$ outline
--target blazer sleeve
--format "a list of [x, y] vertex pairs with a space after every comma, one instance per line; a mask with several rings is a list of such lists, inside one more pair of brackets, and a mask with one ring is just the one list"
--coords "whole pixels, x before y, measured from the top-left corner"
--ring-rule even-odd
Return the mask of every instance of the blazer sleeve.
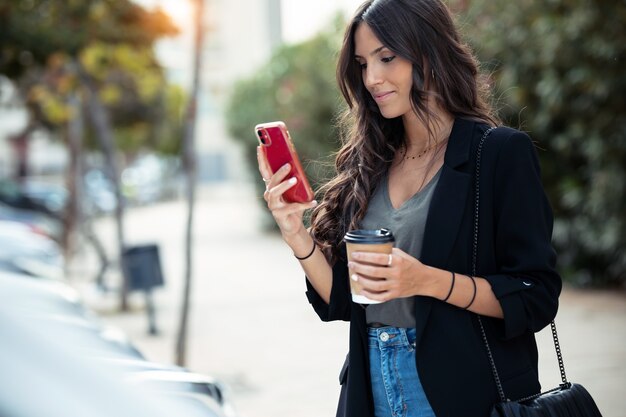
[[306, 295], [310, 303], [322, 321], [332, 321], [337, 320], [350, 321], [351, 299], [348, 277], [347, 259], [341, 258], [333, 265], [332, 269], [333, 281], [331, 289], [330, 302], [327, 304], [321, 297], [313, 287], [307, 277], [306, 282], [307, 289]]
[[501, 337], [505, 339], [513, 338], [528, 331], [537, 332], [549, 324], [556, 315], [562, 283], [559, 274], [555, 271], [556, 253], [551, 244], [553, 221], [553, 214], [542, 185], [539, 163], [533, 144], [527, 134], [511, 129], [507, 129], [508, 135], [503, 140], [496, 160], [494, 186], [495, 240], [496, 274], [485, 276], [501, 305], [504, 315], [504, 331]]

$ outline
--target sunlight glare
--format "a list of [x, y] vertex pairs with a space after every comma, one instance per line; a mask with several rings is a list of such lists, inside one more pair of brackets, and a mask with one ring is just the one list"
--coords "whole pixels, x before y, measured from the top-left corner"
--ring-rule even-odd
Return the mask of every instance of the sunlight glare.
[[160, 0], [157, 5], [168, 15], [169, 15], [176, 25], [181, 29], [190, 25], [192, 20], [192, 0]]

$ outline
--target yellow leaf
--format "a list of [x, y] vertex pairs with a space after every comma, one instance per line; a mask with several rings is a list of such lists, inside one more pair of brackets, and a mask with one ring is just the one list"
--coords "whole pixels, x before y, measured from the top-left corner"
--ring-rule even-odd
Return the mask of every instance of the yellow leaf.
[[104, 104], [111, 105], [116, 103], [120, 100], [122, 96], [122, 92], [118, 86], [112, 84], [108, 84], [103, 87], [100, 91], [100, 97]]

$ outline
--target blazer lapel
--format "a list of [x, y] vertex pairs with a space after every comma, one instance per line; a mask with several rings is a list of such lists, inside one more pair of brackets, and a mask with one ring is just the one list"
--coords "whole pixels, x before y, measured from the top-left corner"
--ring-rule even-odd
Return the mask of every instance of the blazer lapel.
[[[424, 243], [422, 247], [421, 261], [428, 265], [439, 267], [444, 267], [449, 264], [449, 257], [456, 239], [465, 211], [467, 198], [471, 184], [471, 174], [457, 169], [462, 165], [468, 162], [475, 122], [465, 119], [457, 118], [454, 123], [445, 155], [441, 174], [433, 195], [426, 223], [424, 234]], [[429, 315], [433, 300], [428, 297], [417, 297], [416, 304], [416, 324], [417, 338], [419, 342]]]

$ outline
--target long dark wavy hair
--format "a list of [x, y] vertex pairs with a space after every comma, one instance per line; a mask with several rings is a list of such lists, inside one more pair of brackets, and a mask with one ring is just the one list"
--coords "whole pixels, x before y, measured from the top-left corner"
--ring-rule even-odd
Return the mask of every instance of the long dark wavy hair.
[[[347, 27], [339, 57], [336, 75], [340, 90], [347, 104], [347, 109], [342, 118], [342, 145], [335, 158], [336, 176], [321, 188], [322, 200], [311, 214], [311, 234], [331, 262], [338, 260], [341, 242], [347, 230], [356, 229], [365, 215], [370, 197], [390, 166], [396, 152], [406, 141], [401, 117], [387, 119], [382, 116], [375, 101], [364, 85], [361, 68], [355, 57], [355, 31], [361, 23], [366, 23], [382, 44], [395, 54], [411, 62], [413, 68], [410, 100], [415, 113], [428, 129], [429, 140], [433, 140], [431, 124], [440, 120], [428, 106], [427, 99], [436, 100], [440, 107], [454, 116], [468, 117], [494, 126], [500, 122], [488, 103], [489, 91], [486, 83], [480, 75], [477, 62], [468, 46], [461, 41], [450, 12], [440, 0], [369, 0], [362, 4]], [[427, 91], [425, 87], [425, 77], [429, 77]]]

